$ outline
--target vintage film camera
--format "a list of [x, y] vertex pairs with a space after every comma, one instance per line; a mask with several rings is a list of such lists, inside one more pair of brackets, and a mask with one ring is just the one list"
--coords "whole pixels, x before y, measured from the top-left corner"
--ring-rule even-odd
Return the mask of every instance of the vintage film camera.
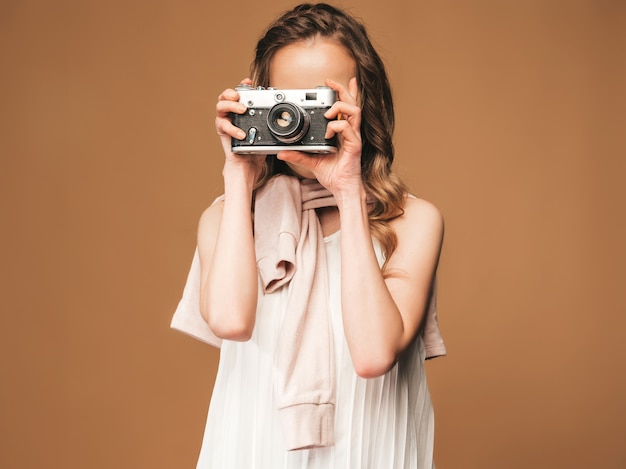
[[239, 101], [248, 107], [246, 114], [232, 114], [233, 124], [246, 132], [246, 138], [242, 140], [232, 139], [232, 151], [237, 154], [275, 154], [279, 151], [287, 149], [320, 154], [330, 153], [336, 151], [336, 135], [331, 139], [325, 139], [326, 126], [329, 121], [323, 115], [336, 100], [336, 91], [324, 86], [313, 89], [291, 89], [281, 90], [270, 88], [254, 88], [249, 85], [240, 85], [236, 87], [240, 97]]

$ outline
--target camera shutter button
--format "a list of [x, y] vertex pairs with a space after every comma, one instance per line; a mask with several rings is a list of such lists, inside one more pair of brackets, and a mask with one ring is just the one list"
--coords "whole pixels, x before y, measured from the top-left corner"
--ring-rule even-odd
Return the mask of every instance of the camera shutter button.
[[256, 138], [257, 133], [257, 129], [255, 127], [251, 127], [248, 131], [247, 137], [247, 141], [249, 144], [253, 144]]

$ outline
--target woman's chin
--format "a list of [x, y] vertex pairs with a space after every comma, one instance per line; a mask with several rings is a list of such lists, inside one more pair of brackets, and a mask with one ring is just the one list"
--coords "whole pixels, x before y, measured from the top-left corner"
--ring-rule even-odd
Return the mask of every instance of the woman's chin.
[[316, 179], [314, 173], [309, 169], [303, 166], [294, 163], [286, 162], [288, 166], [295, 175], [301, 178], [308, 179]]

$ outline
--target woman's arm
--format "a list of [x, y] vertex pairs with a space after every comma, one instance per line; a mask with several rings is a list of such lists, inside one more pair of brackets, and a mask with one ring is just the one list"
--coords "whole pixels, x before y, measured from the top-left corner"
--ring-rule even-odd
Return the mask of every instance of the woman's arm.
[[383, 277], [373, 248], [364, 196], [360, 194], [345, 194], [339, 196], [341, 228], [342, 305], [344, 328], [355, 369], [360, 376], [371, 377], [382, 375], [392, 367], [400, 354], [413, 340], [422, 322], [429, 298], [433, 278], [436, 270], [443, 238], [443, 221], [439, 211], [425, 200], [407, 198], [403, 215], [391, 222], [398, 238], [398, 245], [387, 263], [388, 278]]
[[[251, 212], [253, 186], [259, 174], [264, 156], [238, 156], [231, 152], [231, 137], [242, 138], [242, 131], [233, 125], [229, 113], [245, 111], [245, 106], [238, 102], [238, 93], [230, 88], [220, 95], [217, 106], [216, 128], [221, 140], [226, 158], [223, 170], [224, 184], [224, 201], [209, 208], [202, 214], [198, 231], [198, 246], [201, 264], [201, 286], [200, 299], [201, 313], [215, 334], [221, 338], [235, 340], [246, 340], [250, 338], [255, 322], [258, 283]], [[241, 83], [249, 83], [248, 79]]]
[[351, 79], [347, 87], [330, 80], [326, 84], [338, 92], [339, 99], [325, 115], [329, 120], [326, 138], [337, 135], [341, 146], [337, 153], [312, 158], [297, 152], [285, 151], [279, 153], [277, 158], [309, 168], [321, 183], [333, 193], [339, 207], [341, 230], [342, 308], [345, 334], [356, 372], [363, 377], [379, 376], [391, 368], [399, 355], [413, 340], [424, 316], [443, 238], [443, 220], [437, 209], [424, 200], [407, 198], [404, 209], [406, 213], [390, 222], [398, 238], [398, 245], [387, 263], [387, 271], [390, 275], [385, 279], [377, 261], [370, 233], [365, 189], [362, 182], [360, 164], [362, 145], [360, 133], [361, 111], [358, 105], [358, 90], [356, 79]]

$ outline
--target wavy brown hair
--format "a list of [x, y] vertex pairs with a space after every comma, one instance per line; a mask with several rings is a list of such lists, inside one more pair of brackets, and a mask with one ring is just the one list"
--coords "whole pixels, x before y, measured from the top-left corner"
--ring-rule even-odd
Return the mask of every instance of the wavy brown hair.
[[[357, 78], [360, 105], [362, 114], [361, 129], [362, 144], [361, 175], [367, 193], [374, 202], [369, 209], [370, 231], [379, 240], [387, 260], [397, 245], [397, 237], [388, 222], [402, 214], [406, 187], [393, 171], [394, 149], [392, 139], [394, 127], [394, 111], [391, 90], [383, 62], [371, 43], [364, 25], [346, 12], [325, 3], [310, 4], [304, 3], [283, 14], [271, 25], [257, 44], [255, 57], [251, 67], [251, 75], [254, 86], [269, 87], [270, 63], [276, 51], [288, 45], [319, 36], [337, 41], [347, 49], [356, 62]], [[275, 174], [288, 172], [286, 164], [275, 158], [267, 158], [261, 175], [257, 183], [258, 188]]]

